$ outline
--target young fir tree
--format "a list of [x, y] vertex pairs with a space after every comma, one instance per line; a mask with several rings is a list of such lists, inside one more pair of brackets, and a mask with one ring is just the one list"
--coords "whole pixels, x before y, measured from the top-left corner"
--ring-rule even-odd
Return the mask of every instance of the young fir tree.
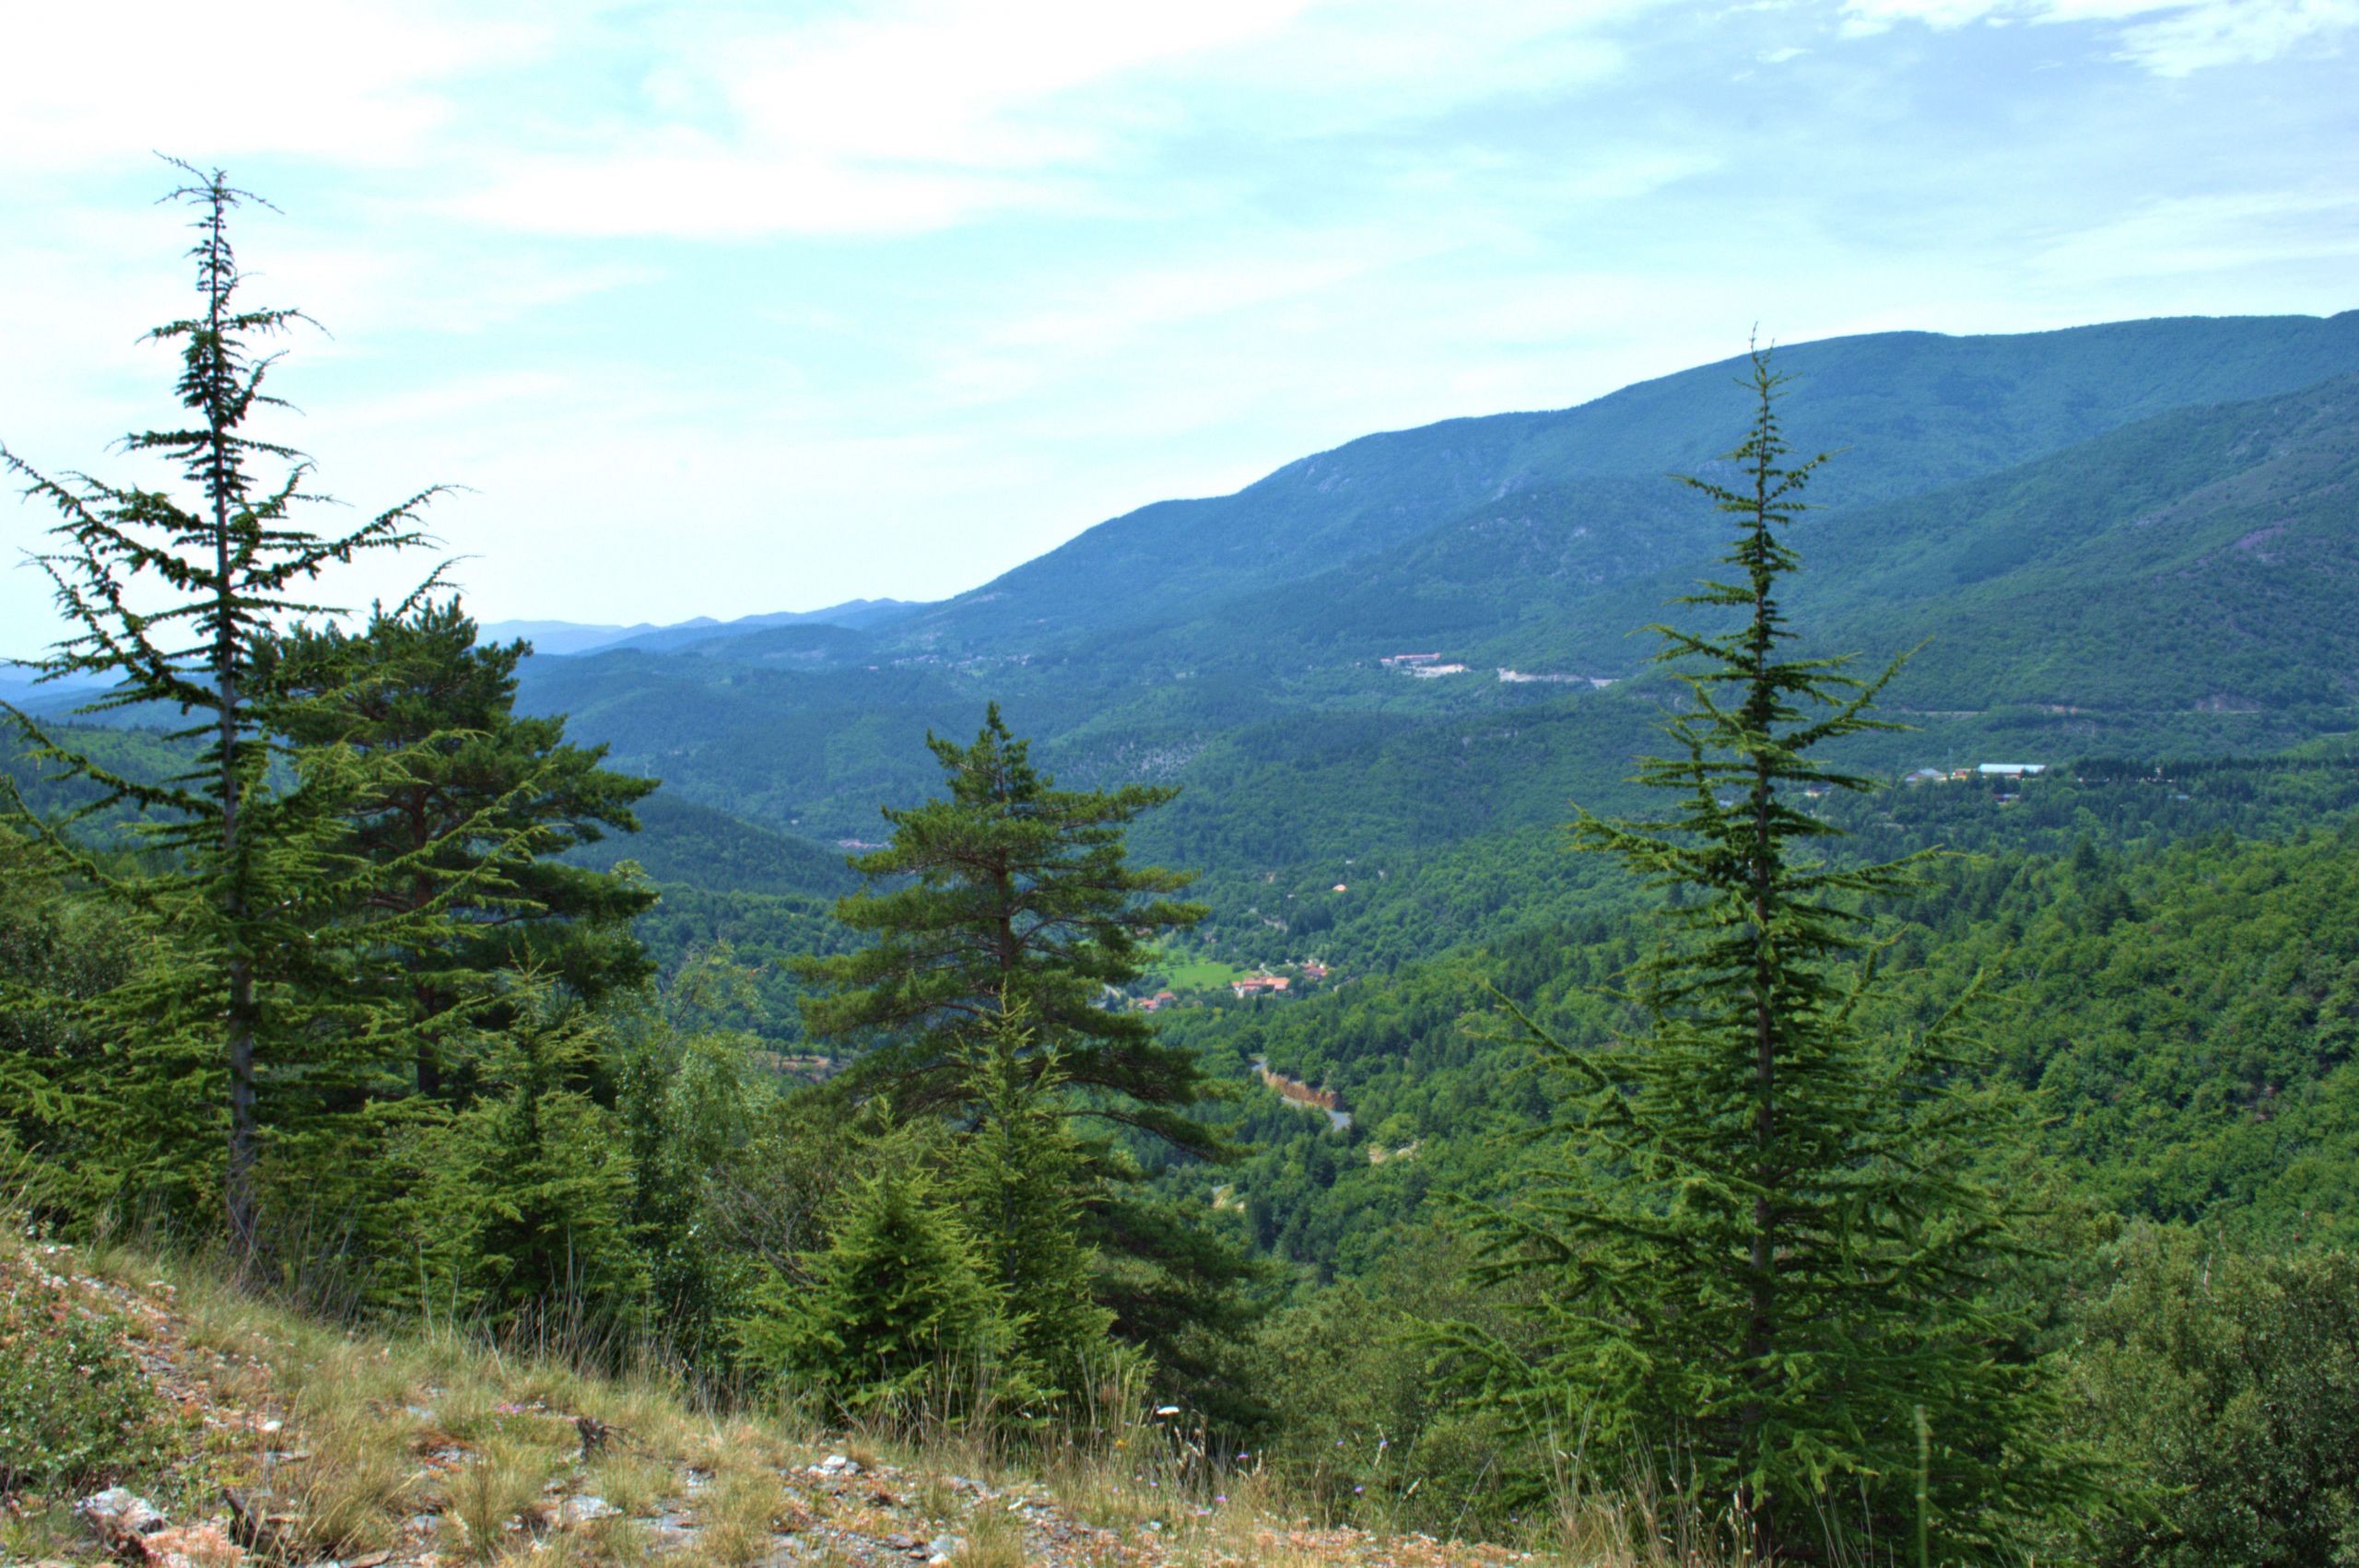
[[[103, 1000], [120, 1029], [123, 1097], [136, 1100], [135, 1083], [200, 1095], [210, 1115], [156, 1129], [144, 1162], [161, 1183], [214, 1168], [231, 1239], [252, 1246], [258, 1221], [257, 1171], [266, 1130], [314, 1140], [387, 1053], [389, 1021], [348, 989], [357, 951], [333, 921], [372, 872], [341, 850], [345, 809], [368, 782], [369, 765], [347, 745], [290, 746], [319, 697], [275, 684], [261, 654], [284, 624], [328, 609], [305, 598], [305, 587], [331, 568], [424, 543], [416, 522], [431, 489], [334, 535], [299, 526], [311, 468], [292, 449], [247, 433], [252, 415], [280, 402], [264, 390], [273, 358], [253, 349], [302, 319], [293, 310], [244, 308], [229, 218], [251, 195], [182, 164], [194, 181], [171, 195], [194, 206], [197, 312], [149, 334], [180, 346], [182, 424], [126, 436], [125, 450], [175, 464], [192, 495], [39, 472], [2, 446], [0, 460], [61, 516], [54, 552], [39, 556], [73, 632], [40, 667], [47, 677], [100, 674], [112, 689], [83, 712], [150, 706], [179, 710], [189, 721], [174, 737], [199, 748], [194, 766], [155, 784], [113, 770], [10, 709], [36, 756], [99, 787], [80, 818], [129, 808], [139, 815], [151, 860], [170, 869], [152, 877], [120, 877], [50, 824], [43, 841], [88, 879], [146, 910], [171, 932], [176, 961], [147, 968]], [[375, 929], [371, 945], [408, 941], [414, 922]], [[200, 1145], [218, 1139], [222, 1155], [208, 1159]]]
[[980, 1039], [962, 1043], [959, 1055], [967, 1090], [978, 1111], [972, 1130], [952, 1141], [947, 1193], [973, 1228], [982, 1273], [1003, 1300], [1012, 1327], [1014, 1354], [1045, 1392], [1075, 1389], [1094, 1367], [1102, 1372], [1109, 1357], [1114, 1315], [1094, 1299], [1095, 1258], [1082, 1233], [1081, 1169], [1086, 1155], [1074, 1137], [1057, 1094], [1064, 1077], [1055, 1051], [1036, 1054], [1021, 1014], [1001, 1014], [989, 1021]]
[[631, 1215], [637, 1181], [621, 1119], [576, 1086], [604, 1046], [593, 1023], [562, 999], [527, 996], [498, 1044], [487, 1075], [507, 1085], [501, 1094], [481, 1098], [454, 1123], [464, 1189], [474, 1199], [466, 1265], [481, 1303], [511, 1323], [528, 1323], [575, 1347], [610, 1349], [641, 1319], [651, 1281]]
[[1635, 969], [1631, 995], [1649, 1027], [1613, 1049], [1572, 1050], [1531, 1031], [1571, 1093], [1555, 1133], [1564, 1154], [1512, 1208], [1482, 1212], [1485, 1281], [1525, 1281], [1537, 1356], [1461, 1325], [1442, 1335], [1471, 1378], [1543, 1451], [1649, 1468], [1710, 1513], [1731, 1510], [1753, 1553], [1784, 1562], [1823, 1561], [1845, 1550], [1887, 1551], [1924, 1531], [1928, 1562], [1997, 1562], [2019, 1557], [2020, 1527], [2075, 1492], [2069, 1457], [2040, 1451], [2048, 1398], [2029, 1326], [1998, 1284], [2011, 1258], [2007, 1202], [1973, 1174], [1976, 1157], [2020, 1132], [2002, 1101], [1964, 1087], [1966, 1064], [1948, 1025], [1880, 1040], [1860, 1020], [1874, 965], [1859, 903], [1915, 885], [1911, 861], [1840, 867], [1803, 852], [1837, 830], [1804, 809], [1805, 789], [1864, 790], [1872, 782], [1814, 757], [1832, 742], [1884, 725], [1868, 712], [1884, 681], [1848, 675], [1844, 659], [1794, 658], [1779, 591], [1800, 561], [1784, 537], [1821, 456], [1792, 462], [1775, 406], [1781, 380], [1758, 350], [1751, 362], [1755, 412], [1731, 485], [1687, 479], [1733, 519], [1732, 577], [1678, 602], [1734, 617], [1726, 633], [1655, 626], [1689, 703], [1666, 727], [1676, 754], [1645, 762], [1640, 778], [1680, 802], [1661, 820], [1609, 823], [1581, 813], [1576, 840], [1676, 892], [1661, 948]]
[[973, 1230], [945, 1199], [916, 1141], [905, 1134], [891, 1138], [895, 1156], [850, 1186], [837, 1208], [827, 1245], [805, 1259], [801, 1281], [774, 1274], [740, 1326], [742, 1351], [748, 1363], [845, 1411], [904, 1414], [953, 1408], [968, 1393], [998, 1385], [1013, 1337], [1005, 1303], [987, 1280]]
[[503, 1031], [517, 1016], [495, 996], [526, 972], [589, 1009], [646, 980], [652, 970], [629, 924], [656, 900], [652, 889], [624, 875], [570, 865], [554, 858], [573, 847], [639, 827], [630, 807], [658, 784], [600, 767], [605, 749], [566, 743], [564, 717], [516, 715], [517, 667], [529, 644], [479, 645], [475, 622], [452, 599], [373, 614], [364, 633], [305, 625], [276, 642], [275, 675], [288, 689], [317, 694], [290, 738], [299, 744], [349, 743], [366, 755], [399, 758], [348, 804], [346, 849], [368, 865], [403, 870], [373, 880], [355, 920], [407, 922], [438, 907], [447, 915], [438, 942], [392, 952], [375, 982], [417, 1036], [411, 1087], [423, 1098], [462, 1104], [479, 1087], [480, 1070], [459, 1042]]

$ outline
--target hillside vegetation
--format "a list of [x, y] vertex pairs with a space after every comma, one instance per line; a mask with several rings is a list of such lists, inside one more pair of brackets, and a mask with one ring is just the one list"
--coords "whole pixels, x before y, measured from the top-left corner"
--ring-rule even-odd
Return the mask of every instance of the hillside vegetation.
[[[648, 630], [569, 658], [492, 640], [433, 579], [393, 608], [331, 621], [282, 596], [351, 554], [299, 526], [282, 447], [247, 429], [285, 313], [235, 306], [234, 186], [191, 169], [200, 287], [224, 331], [176, 322], [182, 409], [129, 444], [182, 459], [185, 496], [8, 462], [61, 516], [48, 565], [78, 630], [47, 668], [113, 696], [77, 715], [17, 710], [0, 850], [0, 1484], [6, 1552], [180, 1562], [1052, 1563], [1883, 1563], [2290, 1568], [2351, 1558], [2359, 1440], [2351, 1289], [2359, 1238], [2359, 696], [2351, 686], [2359, 319], [2132, 322], [2013, 339], [1882, 333], [1682, 372], [1570, 411], [1473, 419], [1351, 442], [1224, 498], [1144, 508], [956, 601]], [[431, 490], [367, 524], [367, 547], [410, 550]], [[154, 573], [181, 596], [159, 618], [124, 587]], [[182, 620], [213, 628], [195, 654], [157, 641]]]

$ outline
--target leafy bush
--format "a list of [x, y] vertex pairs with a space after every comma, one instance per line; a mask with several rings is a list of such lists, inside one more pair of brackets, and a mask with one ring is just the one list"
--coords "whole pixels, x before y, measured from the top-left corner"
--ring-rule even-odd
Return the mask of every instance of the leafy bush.
[[41, 1294], [14, 1291], [0, 1299], [0, 1493], [82, 1492], [155, 1471], [173, 1453], [172, 1433], [161, 1403], [143, 1376], [117, 1318], [85, 1316]]
[[2102, 1539], [2098, 1561], [2111, 1568], [2346, 1568], [2359, 1565], [2359, 1256], [2338, 1249], [2262, 1257], [2228, 1248], [2193, 1231], [2141, 1226], [2117, 1245], [2112, 1286], [2083, 1315], [2083, 1339], [2075, 1357], [2078, 1390], [2095, 1432], [2150, 1488], [2152, 1511], [2114, 1520]]

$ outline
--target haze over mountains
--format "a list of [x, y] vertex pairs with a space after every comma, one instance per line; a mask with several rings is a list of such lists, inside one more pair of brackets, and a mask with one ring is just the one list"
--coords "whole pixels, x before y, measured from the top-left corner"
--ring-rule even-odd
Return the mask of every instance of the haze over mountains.
[[616, 647], [656, 649], [687, 647], [716, 638], [737, 636], [772, 626], [810, 624], [858, 626], [891, 618], [900, 611], [916, 607], [901, 601], [860, 599], [810, 612], [781, 612], [741, 617], [725, 622], [706, 616], [663, 626], [648, 623], [627, 626], [546, 620], [516, 620], [487, 624], [480, 630], [487, 640], [510, 641], [521, 638], [533, 640], [536, 654], [562, 656]]
[[[1150, 778], [1186, 790], [1142, 835], [1148, 850], [1227, 876], [1371, 853], [1439, 853], [1472, 837], [1561, 821], [1567, 796], [1611, 802], [1659, 720], [1662, 688], [1643, 676], [1651, 639], [1631, 636], [1709, 568], [1721, 536], [1709, 507], [1667, 474], [1706, 474], [1744, 434], [1734, 360], [1679, 372], [1562, 412], [1490, 415], [1366, 438], [1288, 465], [1232, 496], [1144, 506], [969, 592], [933, 605], [863, 603], [833, 610], [628, 632], [577, 656], [531, 661], [523, 697], [684, 798], [764, 829], [827, 842], [877, 838], [876, 804], [921, 798], [934, 781], [924, 732], [968, 733], [995, 698], [1049, 766], [1077, 784]], [[1860, 760], [1889, 768], [2007, 755], [2252, 751], [2352, 726], [2359, 637], [2346, 610], [2359, 586], [2359, 311], [2330, 317], [2142, 321], [2015, 337], [1883, 333], [1778, 349], [1794, 447], [1838, 451], [1815, 479], [1793, 613], [1814, 646], [1884, 658], [1925, 645], [1887, 694], [1921, 729], [1865, 745]]]

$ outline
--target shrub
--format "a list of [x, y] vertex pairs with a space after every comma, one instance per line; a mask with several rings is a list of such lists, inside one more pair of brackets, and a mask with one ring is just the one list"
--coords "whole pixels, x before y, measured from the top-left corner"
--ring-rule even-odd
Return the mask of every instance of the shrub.
[[162, 1404], [146, 1380], [115, 1317], [84, 1316], [46, 1294], [13, 1290], [0, 1300], [0, 1494], [81, 1492], [153, 1473], [173, 1454], [172, 1431]]
[[2127, 1235], [2113, 1252], [2114, 1280], [2083, 1316], [2083, 1340], [2074, 1354], [2075, 1390], [2096, 1433], [2150, 1488], [2152, 1511], [2114, 1520], [2101, 1539], [2098, 1562], [2112, 1568], [2318, 1568], [2359, 1564], [2359, 1257], [2337, 1250], [2257, 1257], [2185, 1230], [2142, 1227]]

